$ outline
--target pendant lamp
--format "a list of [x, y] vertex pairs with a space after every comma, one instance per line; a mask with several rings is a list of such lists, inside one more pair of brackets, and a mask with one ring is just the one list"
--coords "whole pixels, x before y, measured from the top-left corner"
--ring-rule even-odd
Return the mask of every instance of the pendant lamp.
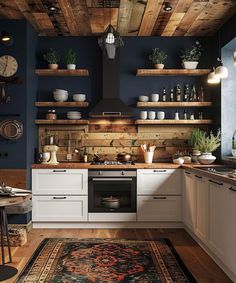
[[123, 41], [120, 35], [119, 34], [111, 24], [109, 24], [103, 35], [98, 39], [98, 43], [102, 50], [105, 50], [108, 58], [112, 60], [115, 59], [116, 52], [116, 48], [121, 47], [124, 45]]
[[215, 70], [215, 74], [219, 79], [223, 79], [228, 77], [228, 71], [227, 67], [223, 66], [222, 60], [219, 58], [217, 58], [217, 60], [220, 64]]
[[215, 70], [215, 68], [213, 68], [212, 72], [208, 74], [207, 82], [210, 84], [216, 84], [220, 83], [220, 78], [216, 75]]

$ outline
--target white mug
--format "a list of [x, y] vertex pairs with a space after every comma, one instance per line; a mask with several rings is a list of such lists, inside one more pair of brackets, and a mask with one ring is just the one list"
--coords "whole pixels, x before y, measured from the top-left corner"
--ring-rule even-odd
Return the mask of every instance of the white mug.
[[157, 114], [157, 118], [158, 120], [162, 120], [165, 119], [165, 112], [163, 111], [158, 111]]
[[147, 111], [141, 111], [140, 114], [140, 119], [145, 120], [146, 120], [148, 115]]
[[159, 100], [159, 94], [151, 94], [151, 101], [154, 102], [158, 102]]
[[148, 111], [148, 119], [153, 120], [154, 120], [156, 116], [156, 112], [154, 111]]

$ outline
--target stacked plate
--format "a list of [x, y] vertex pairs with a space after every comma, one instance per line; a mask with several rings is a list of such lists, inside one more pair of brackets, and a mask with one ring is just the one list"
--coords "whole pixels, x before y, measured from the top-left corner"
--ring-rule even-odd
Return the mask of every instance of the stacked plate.
[[67, 114], [67, 118], [71, 120], [76, 120], [81, 119], [81, 112], [75, 111], [68, 111]]

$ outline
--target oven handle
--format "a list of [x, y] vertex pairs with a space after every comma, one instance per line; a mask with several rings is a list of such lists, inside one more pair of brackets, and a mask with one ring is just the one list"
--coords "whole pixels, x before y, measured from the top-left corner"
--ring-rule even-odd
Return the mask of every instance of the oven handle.
[[92, 178], [92, 181], [131, 181], [134, 179], [130, 178]]

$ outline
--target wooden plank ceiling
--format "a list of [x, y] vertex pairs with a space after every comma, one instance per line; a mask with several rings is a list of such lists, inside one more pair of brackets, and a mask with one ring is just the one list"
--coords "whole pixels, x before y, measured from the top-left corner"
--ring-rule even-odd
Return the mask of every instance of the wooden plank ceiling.
[[[232, 15], [236, 13], [236, 0], [131, 0], [9, 0], [0, 0], [0, 19], [27, 19], [41, 36], [58, 36], [62, 35], [69, 36], [82, 36], [97, 35], [102, 33], [110, 23], [124, 36], [206, 36], [213, 35]], [[172, 7], [171, 11], [167, 12], [163, 9], [165, 2], [169, 2]], [[55, 7], [55, 11], [50, 10], [51, 6]]]

